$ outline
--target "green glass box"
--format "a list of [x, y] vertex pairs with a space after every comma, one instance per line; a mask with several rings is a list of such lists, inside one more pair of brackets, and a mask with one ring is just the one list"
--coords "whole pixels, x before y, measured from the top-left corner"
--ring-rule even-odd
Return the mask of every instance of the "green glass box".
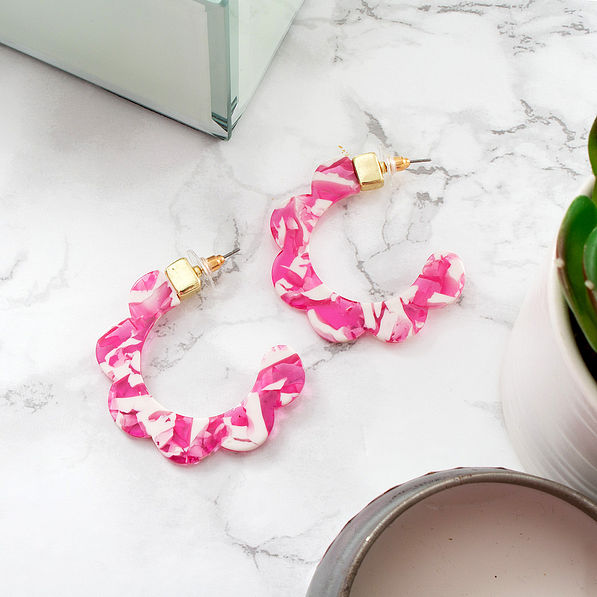
[[76, 75], [137, 103], [220, 138], [229, 138], [236, 123], [256, 89], [303, 0], [1, 0], [0, 5], [0, 42]]

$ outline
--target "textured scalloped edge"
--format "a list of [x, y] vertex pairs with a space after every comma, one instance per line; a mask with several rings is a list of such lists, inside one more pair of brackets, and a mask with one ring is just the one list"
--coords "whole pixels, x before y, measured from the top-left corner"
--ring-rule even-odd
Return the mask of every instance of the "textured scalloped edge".
[[141, 375], [141, 355], [144, 344], [152, 327], [161, 316], [179, 304], [178, 296], [163, 272], [153, 271], [140, 278], [132, 287], [129, 305], [131, 316], [115, 326], [98, 340], [96, 348], [97, 361], [103, 371], [112, 382], [108, 397], [109, 410], [116, 424], [129, 435], [139, 438], [151, 438], [164, 456], [179, 464], [196, 464], [220, 448], [236, 452], [243, 452], [255, 449], [266, 441], [273, 427], [276, 409], [287, 405], [299, 395], [304, 385], [305, 373], [299, 356], [287, 346], [276, 346], [264, 355], [255, 384], [245, 400], [225, 413], [207, 417], [190, 417], [179, 414], [165, 408], [150, 395]]
[[386, 342], [394, 343], [401, 342], [419, 332], [425, 323], [429, 309], [441, 308], [453, 303], [460, 297], [465, 281], [464, 266], [459, 257], [452, 253], [435, 253], [429, 257], [417, 279], [406, 291], [385, 301], [373, 302], [360, 302], [345, 298], [326, 286], [316, 274], [310, 259], [309, 244], [312, 232], [319, 219], [327, 209], [342, 199], [361, 191], [350, 158], [345, 157], [331, 164], [318, 166], [313, 178], [310, 194], [292, 197], [283, 207], [273, 211], [270, 222], [273, 238], [281, 250], [272, 265], [272, 279], [276, 292], [290, 306], [306, 312], [309, 321], [316, 332], [329, 342], [345, 342], [354, 340], [366, 333]]

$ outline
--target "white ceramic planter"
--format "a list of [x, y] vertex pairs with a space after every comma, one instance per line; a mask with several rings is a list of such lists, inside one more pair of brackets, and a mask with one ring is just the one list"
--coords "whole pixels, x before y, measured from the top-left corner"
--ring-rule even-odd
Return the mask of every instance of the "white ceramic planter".
[[[572, 334], [568, 308], [559, 286], [553, 251], [525, 300], [511, 335], [504, 359], [501, 382], [501, 390], [505, 420], [511, 439], [524, 467], [529, 471], [569, 485], [597, 499], [597, 383], [585, 366]], [[590, 195], [595, 182], [592, 177], [578, 193]]]

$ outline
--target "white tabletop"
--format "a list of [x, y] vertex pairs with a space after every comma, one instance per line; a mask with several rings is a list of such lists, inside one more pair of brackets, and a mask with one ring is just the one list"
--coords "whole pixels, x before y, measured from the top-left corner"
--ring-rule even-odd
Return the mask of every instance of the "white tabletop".
[[[475, 465], [520, 468], [504, 428], [499, 401], [500, 362], [510, 330], [528, 285], [551, 243], [564, 208], [589, 170], [585, 139], [595, 115], [597, 91], [597, 2], [551, 1], [513, 5], [450, 1], [421, 3], [307, 0], [231, 141], [220, 142], [5, 47], [0, 47], [0, 401], [1, 431], [0, 574], [3, 595], [190, 595], [303, 596], [318, 559], [345, 522], [375, 496], [392, 486], [432, 470]], [[262, 353], [273, 344], [288, 343], [300, 353], [308, 370], [304, 395], [280, 413], [272, 439], [259, 450], [245, 455], [219, 452], [195, 467], [183, 468], [164, 459], [149, 440], [134, 440], [115, 426], [107, 410], [108, 383], [94, 360], [96, 339], [127, 315], [128, 289], [141, 274], [166, 266], [191, 248], [206, 256], [239, 246], [242, 252], [218, 279], [217, 288], [164, 317], [144, 362], [149, 388], [168, 407], [190, 414], [214, 414], [241, 400], [252, 385]], [[402, 345], [386, 345], [369, 337], [348, 345], [331, 345], [314, 334], [303, 315], [281, 302], [270, 285], [270, 266], [277, 251], [267, 229], [271, 209], [294, 194], [306, 192], [315, 166], [340, 154], [339, 144], [351, 154], [374, 150], [382, 143], [399, 153], [433, 162], [398, 175], [397, 185], [350, 200], [327, 215], [314, 236], [313, 259], [322, 278], [341, 293], [360, 299], [388, 297], [410, 283], [431, 251], [452, 249], [463, 257], [469, 277], [461, 303], [432, 314], [422, 333]]]

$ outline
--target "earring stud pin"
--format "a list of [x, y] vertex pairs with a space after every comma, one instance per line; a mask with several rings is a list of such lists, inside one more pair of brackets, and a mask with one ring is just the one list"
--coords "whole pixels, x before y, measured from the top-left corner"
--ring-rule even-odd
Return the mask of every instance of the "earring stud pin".
[[373, 190], [384, 186], [384, 175], [391, 174], [407, 169], [412, 164], [432, 161], [428, 158], [413, 160], [400, 156], [390, 156], [384, 159], [380, 160], [375, 153], [369, 152], [355, 157], [352, 161], [355, 172], [362, 190]]
[[205, 258], [200, 257], [192, 250], [187, 251], [187, 257], [183, 257], [170, 264], [166, 269], [166, 274], [171, 284], [176, 291], [179, 299], [182, 299], [201, 290], [202, 282], [206, 280], [209, 286], [213, 288], [213, 273], [220, 269], [220, 268], [228, 258], [239, 252], [241, 248], [237, 248], [223, 255], [219, 254]]

